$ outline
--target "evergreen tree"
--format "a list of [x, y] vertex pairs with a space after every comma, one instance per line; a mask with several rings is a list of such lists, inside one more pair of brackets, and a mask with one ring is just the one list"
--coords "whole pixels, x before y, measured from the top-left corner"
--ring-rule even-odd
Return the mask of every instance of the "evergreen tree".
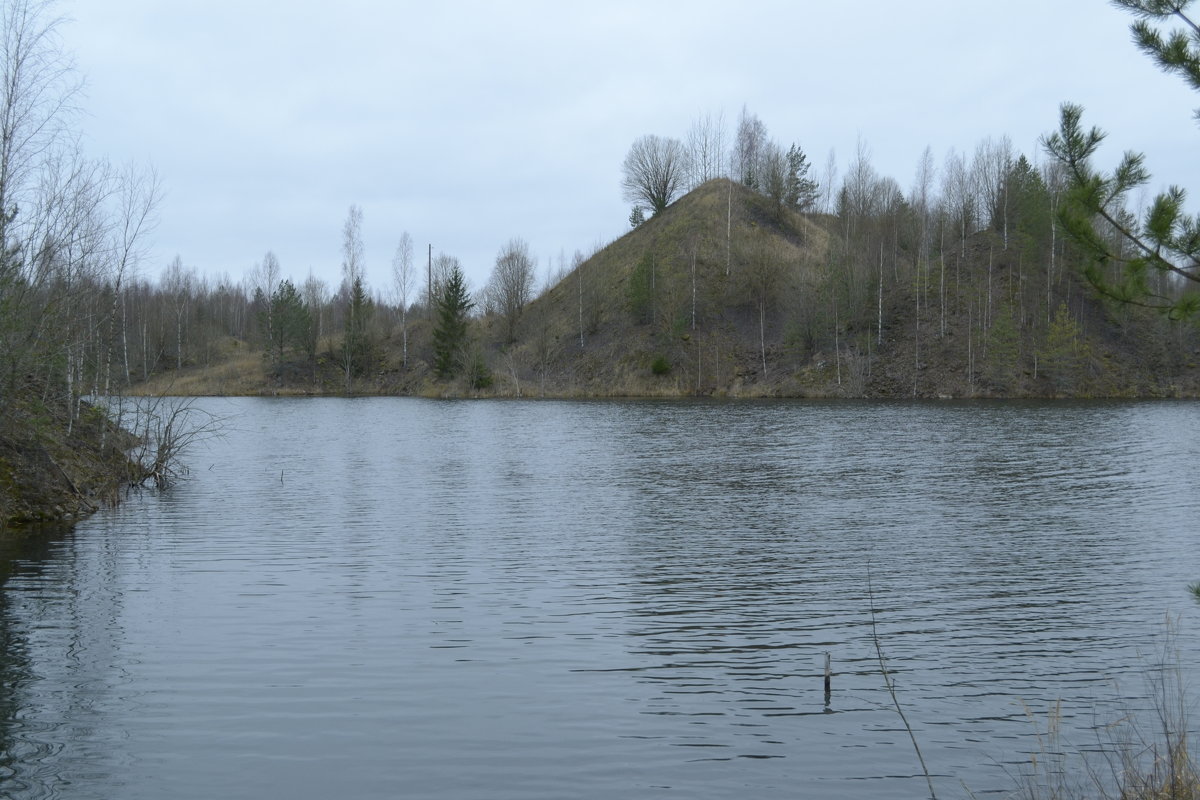
[[1078, 392], [1085, 365], [1090, 357], [1090, 350], [1079, 326], [1065, 304], [1060, 304], [1054, 319], [1046, 332], [1039, 352], [1041, 363], [1041, 371], [1058, 389], [1070, 392]]
[[[1185, 191], [1175, 185], [1157, 196], [1142, 221], [1130, 218], [1124, 204], [1131, 191], [1150, 182], [1142, 153], [1127, 152], [1112, 174], [1097, 170], [1089, 163], [1106, 135], [1097, 126], [1086, 131], [1081, 123], [1083, 107], [1070, 103], [1062, 105], [1059, 129], [1044, 141], [1047, 152], [1065, 167], [1071, 184], [1059, 209], [1059, 221], [1087, 258], [1084, 274], [1100, 293], [1122, 302], [1160, 309], [1176, 320], [1200, 314], [1200, 217], [1184, 214]], [[1200, 92], [1200, 29], [1185, 13], [1192, 0], [1114, 0], [1140, 18], [1132, 27], [1136, 43], [1166, 71], [1181, 74], [1192, 87]], [[1165, 37], [1151, 25], [1152, 21], [1167, 22], [1183, 20], [1190, 32], [1174, 30]], [[1160, 275], [1171, 278], [1165, 290], [1155, 278]], [[1182, 283], [1182, 291], [1172, 287]]]
[[439, 378], [448, 379], [459, 373], [464, 368], [468, 329], [468, 313], [475, 306], [468, 293], [465, 278], [459, 266], [455, 264], [441, 286], [435, 301], [438, 322], [433, 332], [434, 350], [434, 371]]
[[814, 206], [818, 197], [818, 183], [809, 177], [809, 173], [811, 166], [802, 150], [793, 142], [786, 154], [788, 174], [786, 196], [786, 201], [788, 205], [800, 211], [807, 211]]
[[352, 282], [348, 304], [348, 312], [344, 338], [344, 356], [352, 374], [360, 376], [367, 374], [374, 362], [375, 350], [374, 343], [370, 331], [370, 323], [373, 312], [373, 305], [366, 294], [362, 278], [358, 277]]
[[287, 349], [291, 348], [300, 349], [304, 348], [310, 326], [310, 316], [300, 293], [290, 280], [284, 280], [276, 289], [272, 296], [269, 306], [258, 310], [261, 328], [266, 332], [273, 358], [277, 366], [282, 363]]
[[[1024, 234], [1039, 242], [1050, 237], [1050, 196], [1044, 181], [1038, 171], [1034, 169], [1025, 156], [1021, 154], [1005, 177], [1005, 184], [1001, 194], [1007, 194], [1011, 227], [1015, 233]], [[997, 226], [1001, 223], [996, 214], [992, 216]]]

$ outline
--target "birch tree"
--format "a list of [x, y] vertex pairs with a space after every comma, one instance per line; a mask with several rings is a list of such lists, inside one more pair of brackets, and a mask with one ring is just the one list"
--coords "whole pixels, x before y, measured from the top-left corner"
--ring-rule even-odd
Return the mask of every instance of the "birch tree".
[[407, 336], [407, 313], [410, 297], [416, 285], [416, 278], [414, 264], [413, 241], [408, 232], [404, 231], [401, 235], [392, 261], [393, 281], [397, 299], [401, 314], [402, 346], [402, 365], [407, 368], [408, 345]]
[[706, 113], [695, 120], [690, 127], [687, 138], [687, 144], [689, 171], [689, 187], [693, 188], [722, 175], [725, 149], [725, 124], [723, 112], [715, 115]]
[[762, 162], [768, 142], [766, 127], [758, 117], [743, 107], [739, 120], [732, 156], [733, 177], [751, 189], [757, 191], [762, 191]]
[[1006, 178], [1012, 167], [1013, 153], [1011, 142], [1007, 136], [1003, 136], [998, 139], [986, 138], [976, 147], [972, 167], [975, 185], [979, 194], [981, 207], [988, 216], [991, 227], [1002, 233], [1005, 250], [1008, 246], [1009, 220], [1009, 211], [1010, 203]]
[[310, 360], [315, 359], [321, 338], [324, 333], [324, 324], [326, 308], [329, 301], [329, 291], [326, 283], [315, 275], [310, 269], [302, 288], [305, 307], [308, 309], [310, 327], [305, 345], [307, 354]]
[[959, 233], [960, 243], [960, 255], [965, 255], [965, 243], [968, 233], [974, 232], [977, 210], [976, 196], [970, 172], [963, 157], [952, 149], [947, 155], [943, 173], [942, 194], [953, 221]]
[[71, 355], [64, 352], [70, 340], [71, 320], [62, 316], [71, 306], [62, 291], [82, 287], [77, 281], [55, 282], [55, 278], [83, 265], [81, 248], [71, 246], [86, 224], [96, 230], [98, 205], [104, 199], [103, 178], [73, 145], [74, 102], [82, 85], [71, 60], [62, 50], [59, 29], [63, 20], [52, 15], [52, 3], [35, 0], [6, 0], [0, 4], [0, 424], [14, 398], [33, 390], [35, 382], [61, 383], [66, 373], [51, 374], [54, 362], [64, 356], [70, 365]]
[[346, 298], [346, 322], [343, 344], [346, 390], [350, 392], [355, 351], [361, 350], [354, 338], [360, 333], [361, 321], [355, 317], [362, 309], [362, 303], [355, 300], [365, 296], [364, 271], [364, 249], [361, 232], [363, 216], [360, 206], [351, 204], [342, 230], [342, 246], [343, 260], [342, 264], [343, 282]]

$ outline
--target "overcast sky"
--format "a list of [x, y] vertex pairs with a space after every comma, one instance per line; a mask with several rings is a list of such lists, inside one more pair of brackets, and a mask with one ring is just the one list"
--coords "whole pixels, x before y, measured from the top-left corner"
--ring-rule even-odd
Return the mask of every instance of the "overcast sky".
[[87, 82], [83, 128], [92, 154], [154, 164], [165, 193], [144, 275], [155, 278], [176, 254], [203, 273], [240, 278], [271, 249], [286, 275], [302, 280], [311, 269], [335, 288], [341, 278], [341, 230], [351, 203], [362, 207], [368, 281], [377, 289], [391, 289], [391, 260], [402, 231], [412, 234], [420, 260], [428, 247], [460, 257], [473, 287], [485, 282], [500, 248], [513, 236], [527, 240], [543, 274], [560, 252], [586, 251], [627, 231], [629, 208], [619, 189], [621, 163], [633, 139], [648, 133], [683, 138], [699, 114], [723, 112], [731, 133], [743, 104], [763, 121], [772, 140], [801, 145], [820, 174], [832, 149], [842, 174], [860, 139], [869, 148], [875, 168], [909, 189], [921, 151], [930, 145], [939, 168], [951, 148], [970, 153], [984, 137], [1008, 135], [1019, 151], [1041, 158], [1036, 139], [1055, 127], [1061, 101], [1084, 104], [1086, 121], [1110, 132], [1101, 160], [1111, 166], [1127, 148], [1145, 151], [1157, 186], [1173, 181], [1200, 192], [1196, 147], [1200, 131], [1190, 116], [1200, 100], [1177, 78], [1160, 73], [1129, 41], [1129, 15], [1100, 0], [935, 0], [832, 2], [599, 2], [422, 2], [278, 0], [64, 0], [64, 38]]

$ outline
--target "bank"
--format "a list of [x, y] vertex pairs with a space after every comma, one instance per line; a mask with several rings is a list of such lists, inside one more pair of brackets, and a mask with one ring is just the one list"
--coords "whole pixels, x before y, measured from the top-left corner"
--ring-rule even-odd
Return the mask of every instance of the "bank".
[[135, 474], [134, 466], [126, 453], [132, 442], [129, 434], [116, 429], [100, 409], [87, 407], [74, 421], [65, 420], [36, 405], [25, 404], [11, 410], [10, 417], [0, 429], [0, 534], [6, 535], [34, 525], [53, 522], [69, 522], [86, 517], [104, 505], [116, 502]]

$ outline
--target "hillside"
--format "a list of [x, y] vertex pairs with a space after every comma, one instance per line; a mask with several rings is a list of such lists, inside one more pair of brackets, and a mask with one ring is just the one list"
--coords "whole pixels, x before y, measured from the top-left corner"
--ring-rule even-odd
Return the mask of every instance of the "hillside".
[[[403, 365], [395, 316], [375, 315], [376, 347], [370, 370], [352, 384], [355, 394], [580, 396], [1013, 397], [1151, 397], [1200, 395], [1197, 329], [1135, 308], [1100, 302], [1068, 266], [1073, 255], [1060, 236], [1050, 239], [1048, 223], [960, 236], [944, 221], [922, 219], [901, 203], [889, 213], [864, 217], [799, 214], [737, 184], [718, 179], [699, 187], [582, 262], [524, 309], [512, 342], [497, 315], [474, 320], [475, 389], [463, 378], [449, 384], [432, 380], [430, 322], [423, 308], [409, 311], [409, 364]], [[314, 356], [267, 368], [263, 357], [235, 339], [204, 367], [164, 372], [140, 390], [195, 394], [338, 394], [347, 391], [335, 339], [327, 339]]]
[[[1135, 308], [1102, 304], [1061, 262], [1052, 273], [1048, 256], [1031, 237], [984, 232], [919, 259], [912, 215], [846, 233], [851, 221], [774, 209], [768, 199], [723, 180], [702, 186], [596, 254], [530, 306], [510, 360], [524, 369], [525, 390], [568, 395], [671, 395], [911, 397], [1195, 396], [1200, 390], [1196, 329]], [[498, 384], [515, 384], [497, 370]]]

